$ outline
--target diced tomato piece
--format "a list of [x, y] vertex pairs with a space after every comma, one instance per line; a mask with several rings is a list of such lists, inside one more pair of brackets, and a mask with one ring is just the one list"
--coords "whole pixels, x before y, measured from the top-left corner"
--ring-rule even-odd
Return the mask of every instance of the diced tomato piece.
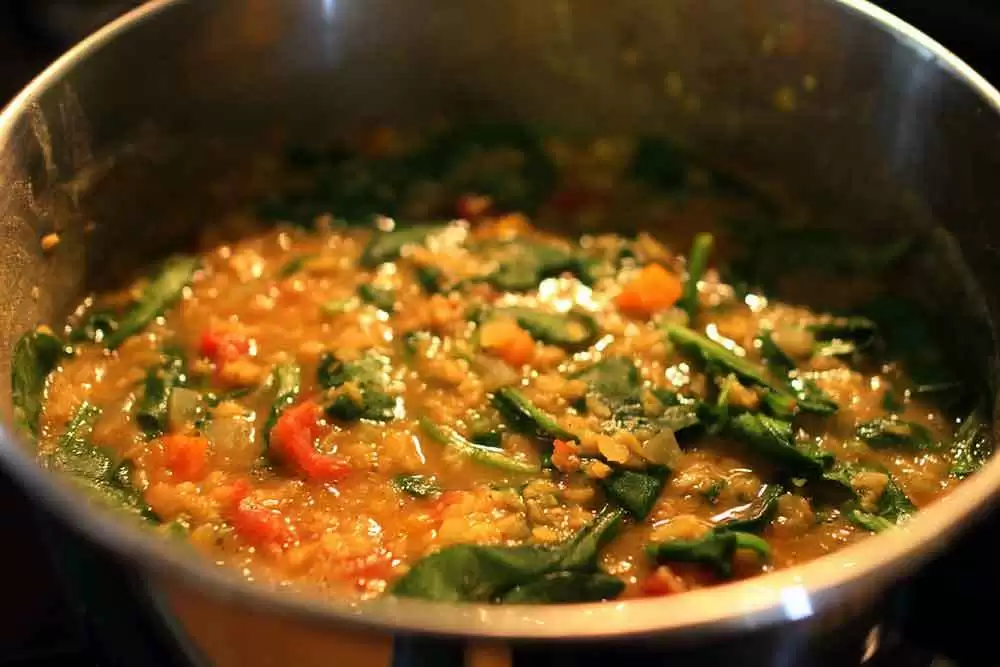
[[314, 401], [305, 401], [286, 410], [278, 420], [270, 433], [270, 445], [273, 452], [312, 481], [337, 482], [345, 478], [351, 470], [347, 462], [338, 457], [320, 454], [315, 448], [315, 442], [322, 433], [323, 429], [319, 421], [322, 415], [322, 408]]
[[174, 479], [182, 481], [194, 481], [202, 479], [207, 471], [208, 440], [200, 436], [169, 434], [160, 439], [164, 451], [166, 467], [172, 471]]
[[521, 366], [529, 362], [533, 356], [535, 348], [535, 342], [531, 335], [511, 319], [496, 319], [485, 323], [480, 332], [480, 345], [490, 353], [502, 359], [511, 366]]
[[680, 279], [659, 264], [648, 264], [640, 270], [632, 280], [624, 285], [616, 300], [616, 305], [622, 312], [639, 317], [647, 317], [673, 306], [681, 296], [683, 288]]
[[243, 334], [236, 331], [216, 329], [210, 329], [202, 334], [199, 341], [199, 354], [210, 359], [218, 364], [223, 364], [237, 359], [249, 353], [251, 347], [249, 339]]
[[259, 547], [272, 545], [282, 547], [286, 546], [293, 541], [295, 537], [294, 532], [278, 511], [261, 507], [248, 498], [244, 498], [236, 504], [233, 510], [229, 512], [227, 517], [237, 533], [248, 542]]

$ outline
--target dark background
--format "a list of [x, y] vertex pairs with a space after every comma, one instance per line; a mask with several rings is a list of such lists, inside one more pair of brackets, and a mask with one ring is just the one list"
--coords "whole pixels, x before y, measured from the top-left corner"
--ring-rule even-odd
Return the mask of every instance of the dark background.
[[[51, 541], [45, 522], [6, 478], [0, 475], [0, 505], [7, 543], [0, 561], [0, 580], [4, 594], [0, 598], [0, 666], [86, 665], [137, 664], [133, 659], [109, 660], [106, 633], [95, 629], [93, 606], [68, 590], [62, 572], [49, 556]], [[1000, 665], [1000, 650], [994, 649], [993, 611], [1000, 596], [1000, 578], [996, 561], [998, 520], [985, 522], [919, 576], [902, 586], [899, 605], [905, 619], [902, 636], [906, 649], [886, 665], [927, 665], [931, 653], [944, 653], [962, 664]], [[127, 0], [0, 0], [0, 106], [71, 44], [98, 25], [139, 2]], [[927, 32], [994, 82], [1000, 82], [1000, 0], [883, 0], [880, 4]]]

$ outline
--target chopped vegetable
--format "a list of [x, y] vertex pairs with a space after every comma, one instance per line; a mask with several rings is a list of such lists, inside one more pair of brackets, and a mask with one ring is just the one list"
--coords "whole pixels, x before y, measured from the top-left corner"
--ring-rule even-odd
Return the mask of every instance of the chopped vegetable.
[[156, 521], [156, 516], [143, 501], [139, 491], [133, 487], [131, 462], [127, 461], [116, 463], [111, 453], [91, 442], [93, 428], [103, 411], [97, 406], [84, 402], [77, 409], [58, 441], [57, 447], [48, 459], [49, 465], [58, 470], [62, 470], [87, 483], [96, 498], [113, 507], [119, 508], [147, 520]]
[[526, 331], [537, 341], [573, 349], [586, 347], [598, 338], [598, 329], [595, 320], [588, 315], [579, 312], [559, 313], [548, 313], [521, 307], [509, 307], [496, 310], [494, 315], [515, 320], [520, 327]]
[[784, 487], [778, 484], [764, 484], [760, 489], [757, 495], [751, 502], [733, 508], [713, 517], [713, 521], [719, 526], [732, 531], [755, 533], [761, 532], [771, 521], [777, 510], [777, 500], [786, 493]]
[[440, 486], [432, 477], [416, 474], [410, 475], [402, 475], [396, 476], [393, 480], [393, 487], [398, 491], [409, 495], [416, 498], [429, 498], [438, 496], [443, 492]]
[[363, 267], [374, 268], [381, 264], [395, 260], [399, 257], [404, 247], [408, 245], [422, 245], [428, 237], [442, 230], [442, 225], [414, 225], [385, 232], [376, 232], [362, 254], [360, 262]]
[[709, 566], [721, 578], [729, 578], [733, 575], [732, 568], [733, 558], [737, 550], [744, 549], [754, 552], [761, 560], [768, 560], [771, 556], [770, 547], [766, 541], [759, 537], [750, 533], [721, 529], [714, 529], [698, 539], [688, 540], [680, 539], [650, 544], [646, 547], [649, 555], [656, 563], [684, 562], [699, 563]]
[[66, 354], [66, 348], [55, 336], [46, 331], [37, 329], [24, 334], [15, 345], [11, 362], [11, 398], [13, 406], [15, 421], [32, 435], [37, 437], [45, 389], [50, 374]]
[[269, 453], [292, 467], [308, 479], [323, 482], [338, 482], [351, 473], [351, 466], [338, 456], [320, 454], [315, 447], [315, 443], [322, 433], [320, 422], [323, 410], [315, 402], [307, 401], [286, 409], [280, 416], [271, 432]]
[[385, 391], [388, 380], [385, 360], [374, 354], [369, 354], [357, 361], [343, 363], [331, 354], [325, 353], [320, 361], [318, 371], [318, 380], [321, 387], [328, 390], [326, 395], [325, 410], [330, 417], [346, 421], [362, 419], [377, 421], [387, 421], [393, 418], [396, 400]]
[[961, 424], [956, 432], [952, 446], [952, 464], [950, 472], [952, 476], [961, 479], [967, 477], [980, 469], [991, 453], [989, 425], [983, 418], [981, 411], [975, 409]]
[[624, 469], [620, 469], [601, 481], [603, 487], [607, 496], [617, 504], [626, 509], [634, 517], [639, 520], [644, 520], [650, 513], [663, 489], [668, 472], [666, 469], [650, 470], [642, 472]]
[[535, 348], [535, 341], [530, 334], [515, 321], [507, 318], [499, 318], [490, 320], [483, 324], [480, 332], [479, 341], [482, 348], [504, 360], [509, 365], [519, 367], [529, 362], [533, 356]]
[[301, 370], [299, 366], [292, 363], [276, 365], [271, 374], [271, 384], [274, 389], [275, 397], [263, 428], [262, 436], [265, 452], [269, 445], [271, 433], [284, 411], [294, 403], [299, 394], [301, 385]]
[[198, 259], [190, 257], [176, 256], [164, 262], [159, 274], [151, 279], [144, 289], [141, 298], [118, 321], [118, 328], [104, 338], [104, 344], [109, 349], [116, 349], [130, 337], [141, 331], [151, 322], [179, 299], [184, 289], [192, 280], [200, 264]]
[[307, 262], [314, 258], [316, 255], [299, 255], [289, 260], [279, 268], [277, 274], [279, 278], [287, 278], [300, 272], [306, 266]]
[[529, 545], [506, 547], [459, 545], [447, 547], [415, 563], [411, 569], [393, 584], [391, 591], [394, 595], [440, 601], [502, 602], [504, 595], [521, 586], [534, 583], [556, 572], [573, 572], [592, 573], [597, 571], [597, 557], [600, 549], [612, 539], [625, 513], [619, 509], [605, 508], [594, 521], [569, 540], [553, 547]]
[[591, 278], [592, 262], [581, 256], [560, 248], [540, 242], [519, 239], [486, 246], [487, 256], [496, 255], [497, 269], [487, 276], [486, 280], [498, 290], [514, 292], [524, 292], [537, 288], [542, 280], [565, 273], [574, 275], [585, 283], [592, 282]]
[[163, 437], [161, 441], [166, 457], [165, 461], [166, 467], [172, 471], [175, 479], [179, 481], [196, 481], [202, 479], [207, 471], [208, 440], [204, 437], [175, 434], [170, 434]]
[[435, 424], [427, 418], [420, 418], [421, 429], [433, 440], [474, 461], [510, 472], [529, 474], [540, 472], [540, 467], [518, 459], [494, 449], [480, 446], [464, 438], [456, 432], [448, 427]]
[[396, 297], [392, 290], [379, 288], [369, 283], [358, 286], [357, 293], [362, 302], [373, 305], [377, 308], [388, 313], [392, 313], [395, 309], [395, 305]]
[[694, 323], [697, 314], [698, 304], [698, 285], [704, 274], [708, 264], [708, 258], [714, 242], [713, 236], [707, 233], [697, 234], [693, 242], [691, 251], [688, 257], [688, 276], [684, 286], [683, 296], [681, 300], [681, 306], [688, 315], [688, 321]]
[[101, 310], [96, 310], [88, 313], [77, 326], [70, 331], [68, 338], [71, 343], [77, 343], [90, 342], [101, 343], [107, 336], [116, 331], [119, 325], [114, 313]]
[[796, 410], [821, 414], [830, 414], [838, 409], [836, 403], [827, 397], [811, 382], [797, 378], [792, 380], [791, 387], [770, 378], [768, 372], [761, 366], [727, 349], [721, 345], [683, 326], [667, 323], [662, 326], [672, 342], [679, 347], [700, 358], [707, 366], [723, 369], [734, 374], [742, 380], [765, 388], [778, 395], [784, 405], [790, 405], [789, 398], [793, 401]]
[[747, 445], [751, 450], [765, 458], [794, 477], [812, 478], [821, 477], [824, 471], [833, 461], [833, 456], [827, 452], [809, 451], [795, 444], [791, 423], [760, 414], [743, 413], [731, 419], [725, 426], [726, 433]]
[[244, 333], [233, 329], [222, 329], [214, 328], [206, 331], [200, 336], [198, 349], [201, 357], [207, 358], [219, 365], [234, 361], [249, 353], [251, 346], [250, 341]]
[[914, 451], [924, 451], [938, 449], [939, 445], [928, 428], [919, 424], [895, 418], [880, 418], [857, 425], [856, 436], [874, 448], [890, 447]]
[[558, 439], [575, 442], [578, 438], [558, 425], [554, 418], [538, 408], [518, 391], [511, 388], [502, 388], [493, 394], [492, 403], [508, 423], [511, 428], [519, 432], [546, 440]]
[[633, 316], [647, 318], [674, 305], [682, 295], [683, 288], [679, 279], [673, 274], [659, 264], [648, 264], [642, 268], [634, 278], [623, 286], [615, 302], [620, 311]]
[[175, 388], [182, 386], [187, 382], [186, 365], [184, 358], [178, 350], [168, 349], [163, 352], [164, 362], [158, 366], [149, 369], [145, 378], [143, 394], [136, 407], [135, 419], [148, 438], [155, 437], [165, 432], [169, 423], [171, 395]]

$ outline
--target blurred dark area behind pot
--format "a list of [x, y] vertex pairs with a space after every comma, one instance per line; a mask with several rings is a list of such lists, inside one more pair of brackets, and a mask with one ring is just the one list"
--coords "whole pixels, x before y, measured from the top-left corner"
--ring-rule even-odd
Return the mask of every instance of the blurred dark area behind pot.
[[[0, 499], [9, 545], [2, 555], [3, 588], [6, 593], [0, 606], [0, 665], [60, 665], [177, 664], [175, 651], [149, 645], [163, 641], [163, 634], [151, 631], [129, 594], [129, 580], [119, 580], [94, 595], [95, 586], [78, 586], [79, 575], [51, 556], [55, 543], [60, 553], [77, 548], [60, 536], [54, 540], [46, 519], [1, 475]], [[899, 588], [902, 651], [877, 663], [887, 665], [929, 665], [931, 653], [944, 653], [960, 664], [1000, 665], [1000, 659], [992, 646], [991, 609], [1000, 592], [1000, 579], [991, 555], [996, 554], [998, 519], [995, 515], [935, 562], [927, 571]], [[109, 20], [142, 3], [135, 0], [0, 0], [0, 106], [64, 50]], [[931, 35], [993, 82], [1000, 83], [1000, 3], [995, 0], [882, 0], [879, 4]], [[123, 642], [109, 638], [109, 623], [130, 626], [120, 631]]]

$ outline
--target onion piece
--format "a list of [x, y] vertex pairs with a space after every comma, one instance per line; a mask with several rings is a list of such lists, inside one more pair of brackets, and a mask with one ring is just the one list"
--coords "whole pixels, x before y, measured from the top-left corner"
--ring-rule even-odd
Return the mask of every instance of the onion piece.
[[640, 445], [640, 453], [643, 458], [652, 463], [675, 469], [683, 454], [673, 431], [669, 429], [663, 429]]
[[259, 445], [256, 441], [256, 431], [251, 415], [217, 417], [209, 421], [206, 427], [206, 434], [222, 467], [231, 470], [247, 470], [255, 463], [261, 454]]
[[519, 372], [502, 360], [484, 355], [476, 355], [472, 361], [474, 368], [478, 372], [485, 391], [491, 392], [501, 388], [519, 384], [521, 377]]
[[168, 420], [170, 431], [175, 433], [184, 431], [187, 425], [194, 423], [198, 418], [203, 410], [202, 403], [202, 397], [198, 391], [182, 387], [177, 387], [171, 392], [168, 404]]

